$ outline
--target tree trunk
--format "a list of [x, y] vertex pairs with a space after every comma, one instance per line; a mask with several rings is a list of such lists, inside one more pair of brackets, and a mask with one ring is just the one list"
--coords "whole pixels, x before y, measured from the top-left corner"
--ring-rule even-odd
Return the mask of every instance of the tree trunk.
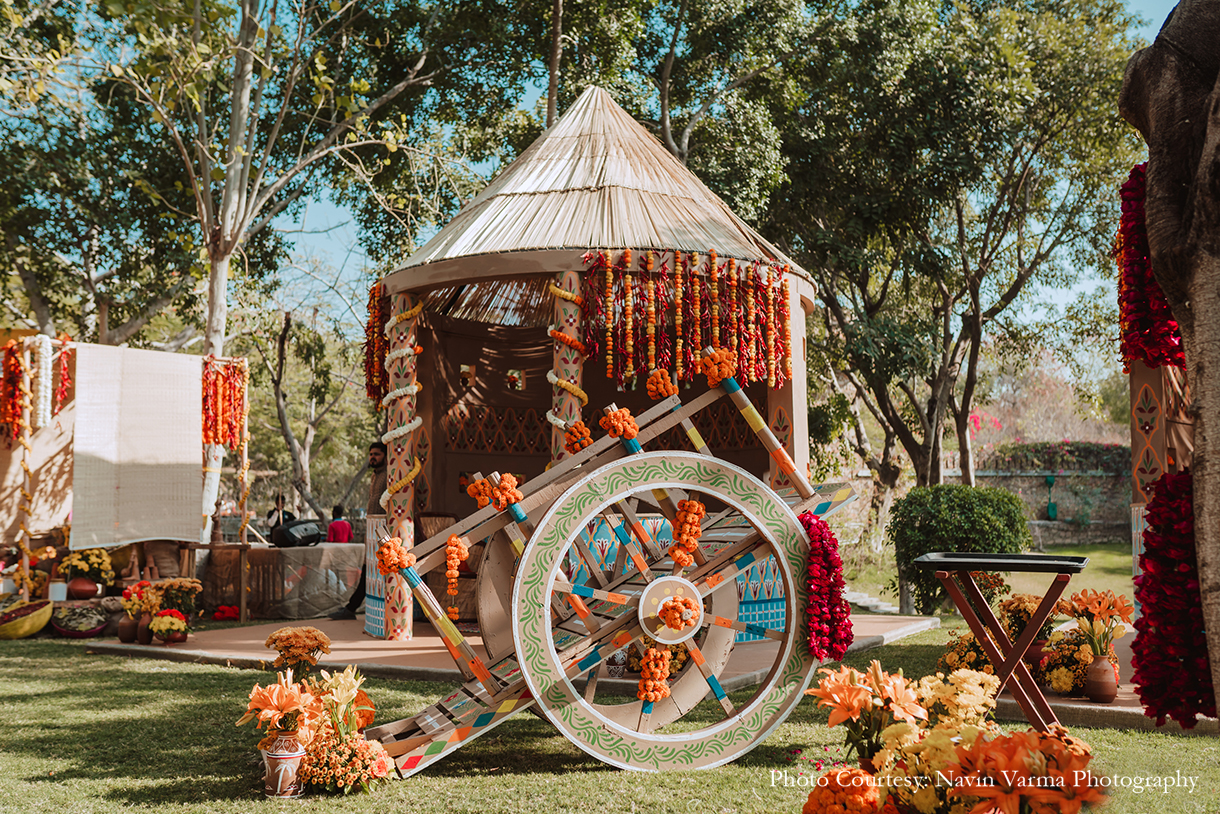
[[888, 517], [901, 473], [901, 468], [892, 464], [885, 464], [873, 470], [872, 489], [869, 509], [864, 529], [861, 535], [861, 540], [866, 543], [872, 552], [880, 552], [884, 549], [885, 531], [888, 521]]
[[[220, 357], [223, 353], [223, 347], [227, 325], [227, 280], [231, 256], [212, 257], [209, 284], [208, 310], [205, 330], [204, 353]], [[202, 505], [203, 520], [200, 543], [210, 542], [212, 519], [219, 493], [225, 449], [222, 445], [206, 445], [204, 451], [204, 471]]]
[[546, 118], [545, 125], [548, 129], [553, 123], [557, 112], [557, 96], [560, 66], [562, 53], [562, 27], [563, 9], [562, 0], [554, 0], [553, 11], [553, 18], [552, 45], [550, 59]]
[[957, 417], [955, 424], [958, 439], [960, 478], [961, 484], [972, 487], [976, 485], [972, 443], [970, 432], [971, 429], [968, 410], [962, 410]]

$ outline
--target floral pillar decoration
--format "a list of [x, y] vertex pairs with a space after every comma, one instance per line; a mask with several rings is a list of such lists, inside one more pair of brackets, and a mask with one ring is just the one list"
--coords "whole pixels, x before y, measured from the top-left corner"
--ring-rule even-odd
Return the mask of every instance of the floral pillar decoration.
[[549, 332], [553, 340], [553, 369], [547, 377], [553, 388], [552, 409], [545, 415], [552, 426], [551, 461], [559, 461], [565, 454], [565, 428], [581, 420], [581, 409], [589, 399], [581, 388], [586, 347], [578, 338], [582, 332], [582, 311], [581, 280], [578, 271], [566, 271], [559, 275], [557, 282], [550, 284], [549, 290], [555, 297], [555, 323]]
[[[383, 330], [390, 346], [384, 362], [390, 389], [382, 399], [382, 406], [388, 410], [388, 431], [381, 437], [388, 450], [387, 487], [380, 500], [387, 517], [387, 529], [392, 536], [400, 538], [408, 550], [414, 542], [414, 482], [423, 465], [416, 455], [416, 431], [423, 423], [417, 413], [417, 400], [420, 389], [417, 379], [418, 358], [423, 349], [418, 343], [418, 324], [424, 303], [414, 294], [402, 292], [392, 295], [392, 316]], [[412, 599], [410, 591], [395, 578], [385, 581], [366, 569], [367, 596], [372, 596], [375, 581], [381, 591], [385, 614], [381, 632], [368, 631], [395, 640], [409, 640], [412, 636]], [[370, 620], [371, 614], [366, 614], [366, 629], [376, 626], [376, 620]]]
[[[804, 308], [802, 304], [802, 291], [812, 300], [813, 290], [810, 284], [794, 275], [785, 272], [783, 281], [776, 291], [777, 307], [780, 317], [775, 328], [776, 344], [786, 356], [774, 365], [778, 386], [767, 390], [767, 405], [768, 423], [777, 439], [789, 454], [798, 472], [808, 472], [810, 459], [808, 444], [808, 418], [805, 403], [807, 388], [807, 373], [805, 361], [806, 324]], [[773, 461], [770, 466], [768, 481], [773, 488], [778, 489], [794, 486], [791, 480]], [[785, 318], [784, 314], [794, 314], [795, 318]]]

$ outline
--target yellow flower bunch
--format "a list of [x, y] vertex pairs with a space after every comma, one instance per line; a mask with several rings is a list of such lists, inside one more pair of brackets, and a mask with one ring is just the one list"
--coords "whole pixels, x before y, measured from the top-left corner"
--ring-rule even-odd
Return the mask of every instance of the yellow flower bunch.
[[873, 759], [878, 783], [889, 790], [890, 798], [902, 811], [917, 811], [923, 814], [966, 814], [972, 810], [974, 801], [967, 798], [949, 798], [950, 785], [942, 777], [957, 760], [956, 744], [971, 745], [980, 737], [1000, 732], [995, 725], [956, 727], [942, 723], [930, 729], [908, 722], [899, 722], [882, 731], [883, 746]]
[[972, 633], [959, 634], [951, 632], [949, 642], [944, 653], [938, 661], [937, 668], [939, 672], [950, 673], [959, 669], [976, 670], [989, 674], [993, 674], [994, 670], [981, 646]]
[[[1041, 597], [1029, 594], [1016, 594], [1009, 598], [999, 603], [997, 607], [999, 611], [1000, 621], [1008, 637], [1015, 642], [1027, 626], [1041, 602]], [[1034, 640], [1045, 640], [1049, 638], [1054, 628], [1054, 613], [1044, 622]]]
[[[1086, 635], [1078, 628], [1065, 633], [1057, 631], [1052, 635], [1044, 652], [1048, 654], [1034, 672], [1034, 676], [1038, 683], [1049, 686], [1055, 691], [1064, 694], [1070, 694], [1083, 690], [1088, 667], [1094, 659], [1094, 650]], [[1117, 665], [1117, 656], [1110, 646], [1107, 658], [1113, 664]]]
[[188, 618], [194, 615], [196, 607], [195, 597], [202, 592], [202, 585], [199, 580], [191, 578], [175, 578], [159, 582], [153, 587], [161, 593], [161, 605], [165, 608], [176, 609], [185, 614]]
[[181, 612], [171, 609], [158, 612], [149, 623], [149, 629], [155, 634], [165, 634], [172, 631], [185, 632], [189, 629], [187, 620]]
[[69, 580], [78, 577], [86, 577], [96, 582], [104, 585], [109, 584], [114, 580], [115, 576], [109, 554], [105, 549], [97, 548], [71, 552], [60, 561], [59, 568]]
[[327, 635], [314, 627], [286, 627], [278, 629], [267, 638], [265, 646], [278, 652], [278, 656], [273, 666], [276, 668], [287, 667], [303, 672], [316, 665], [320, 654], [330, 654], [331, 641]]
[[965, 669], [954, 670], [947, 678], [943, 673], [923, 677], [916, 683], [915, 690], [921, 705], [929, 712], [929, 720], [932, 725], [945, 724], [954, 728], [981, 725], [996, 707], [995, 697], [999, 689], [999, 681], [997, 677], [987, 672]]

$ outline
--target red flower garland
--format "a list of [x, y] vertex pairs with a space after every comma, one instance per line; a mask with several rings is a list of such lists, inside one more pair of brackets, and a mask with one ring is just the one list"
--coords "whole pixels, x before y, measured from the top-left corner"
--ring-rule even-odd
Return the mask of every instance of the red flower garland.
[[21, 384], [22, 380], [21, 345], [17, 340], [10, 340], [3, 348], [3, 372], [0, 378], [0, 424], [9, 424], [11, 437], [15, 441], [20, 435], [21, 429], [22, 403]]
[[811, 654], [819, 660], [839, 661], [853, 641], [849, 603], [842, 597], [845, 586], [842, 576], [842, 565], [838, 550], [838, 543], [827, 523], [811, 512], [805, 512], [798, 517], [811, 542], [807, 569], [808, 601], [807, 619], [808, 641]]
[[67, 345], [71, 340], [69, 335], [60, 333], [59, 340], [64, 343], [60, 353], [60, 363], [59, 368], [60, 380], [55, 389], [52, 414], [57, 416], [63, 407], [72, 384], [70, 369], [70, 362], [71, 354], [75, 351]]
[[1212, 683], [1203, 619], [1195, 545], [1192, 482], [1190, 470], [1166, 474], [1152, 484], [1153, 496], [1146, 509], [1145, 549], [1140, 558], [1141, 574], [1135, 578], [1135, 597], [1143, 612], [1134, 625], [1137, 632], [1132, 646], [1134, 673], [1132, 681], [1148, 716], [1156, 718], [1158, 727], [1170, 716], [1185, 728], [1193, 728], [1199, 715], [1215, 717], [1217, 713], [1216, 695]]
[[385, 361], [389, 351], [389, 340], [385, 335], [385, 327], [390, 318], [390, 299], [380, 284], [374, 284], [370, 289], [368, 301], [368, 320], [366, 324], [366, 337], [364, 345], [364, 358], [366, 393], [367, 397], [377, 403], [377, 409], [381, 410], [381, 402], [389, 391], [390, 379], [389, 374], [385, 369]]
[[1121, 189], [1122, 211], [1114, 255], [1119, 267], [1119, 311], [1121, 331], [1120, 346], [1125, 370], [1134, 361], [1142, 361], [1150, 368], [1172, 365], [1184, 369], [1185, 364], [1179, 327], [1152, 272], [1146, 228], [1145, 206], [1146, 184], [1146, 163], [1136, 164]]

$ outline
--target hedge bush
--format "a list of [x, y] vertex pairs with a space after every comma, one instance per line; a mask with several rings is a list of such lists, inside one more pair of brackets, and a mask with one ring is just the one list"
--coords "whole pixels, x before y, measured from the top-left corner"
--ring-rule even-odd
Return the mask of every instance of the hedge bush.
[[979, 470], [1014, 471], [1046, 471], [1057, 472], [1061, 470], [1092, 471], [1120, 474], [1128, 473], [1131, 462], [1131, 448], [1125, 445], [1075, 441], [1011, 443], [1001, 445], [990, 455], [980, 463]]
[[899, 573], [909, 586], [917, 611], [929, 614], [948, 596], [932, 571], [918, 568], [911, 564], [920, 555], [935, 552], [969, 552], [1018, 553], [1030, 549], [1032, 539], [1024, 517], [1022, 500], [1013, 493], [997, 488], [946, 484], [929, 487], [916, 487], [894, 504], [886, 531], [887, 539], [894, 544]]

